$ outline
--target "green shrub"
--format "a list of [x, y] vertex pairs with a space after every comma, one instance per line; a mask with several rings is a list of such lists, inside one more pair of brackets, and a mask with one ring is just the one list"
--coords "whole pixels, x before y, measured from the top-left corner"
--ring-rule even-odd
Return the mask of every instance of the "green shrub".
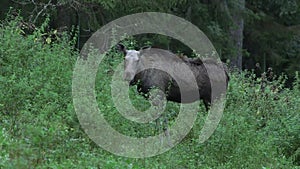
[[[73, 107], [71, 89], [73, 67], [78, 56], [77, 52], [73, 49], [75, 42], [67, 33], [53, 41], [47, 40], [47, 35], [55, 35], [55, 30], [46, 31], [48, 20], [32, 34], [24, 35], [18, 23], [23, 19], [18, 17], [14, 19], [2, 21], [0, 27], [0, 126], [0, 168], [223, 168], [294, 168], [299, 167], [300, 148], [300, 129], [299, 125], [300, 99], [300, 81], [298, 73], [292, 89], [282, 88], [284, 78], [269, 83], [262, 92], [261, 87], [262, 79], [253, 80], [253, 78], [248, 77], [247, 72], [232, 73], [227, 98], [227, 104], [221, 121], [213, 135], [204, 143], [200, 144], [197, 139], [207, 114], [201, 104], [196, 122], [192, 131], [182, 142], [166, 153], [146, 159], [134, 159], [117, 156], [106, 151], [99, 147], [83, 132], [78, 121]], [[162, 132], [162, 128], [157, 127], [155, 122], [144, 125], [129, 121], [120, 115], [114, 106], [110, 93], [110, 81], [115, 67], [121, 62], [123, 57], [115, 51], [111, 50], [99, 67], [96, 86], [98, 104], [108, 122], [117, 130], [129, 136], [142, 137], [153, 135]], [[133, 86], [130, 91], [130, 98], [135, 107], [144, 110], [148, 108], [148, 101], [138, 94]], [[169, 126], [173, 124], [178, 112], [179, 105], [169, 102], [163, 116], [169, 119]], [[133, 38], [123, 42], [132, 49], [136, 43]], [[163, 124], [162, 119], [158, 119], [159, 124]]]

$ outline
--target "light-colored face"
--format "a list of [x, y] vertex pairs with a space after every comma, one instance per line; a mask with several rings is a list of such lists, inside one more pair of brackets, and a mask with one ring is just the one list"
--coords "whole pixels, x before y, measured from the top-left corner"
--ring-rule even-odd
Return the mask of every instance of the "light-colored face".
[[126, 50], [125, 62], [124, 75], [124, 80], [129, 81], [133, 80], [138, 70], [139, 63], [140, 57], [140, 52], [135, 50]]

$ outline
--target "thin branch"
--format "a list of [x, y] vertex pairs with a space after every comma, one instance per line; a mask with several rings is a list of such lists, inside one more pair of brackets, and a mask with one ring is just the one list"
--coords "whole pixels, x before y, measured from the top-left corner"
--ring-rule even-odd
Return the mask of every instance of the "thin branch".
[[18, 4], [23, 5], [27, 5], [32, 3], [28, 0], [29, 1], [23, 1], [11, 0], [12, 2]]
[[[50, 1], [45, 5], [44, 6], [38, 13], [33, 21], [33, 23], [37, 23], [36, 22], [39, 17], [48, 7], [49, 6], [53, 4], [51, 4], [52, 0], [48, 0]], [[35, 0], [31, 0], [33, 1]]]

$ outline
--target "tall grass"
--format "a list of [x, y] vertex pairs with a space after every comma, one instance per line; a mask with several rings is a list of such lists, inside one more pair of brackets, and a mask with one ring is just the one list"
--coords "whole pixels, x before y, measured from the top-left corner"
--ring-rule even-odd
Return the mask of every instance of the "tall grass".
[[[78, 56], [77, 52], [73, 50], [74, 42], [67, 33], [55, 41], [50, 41], [43, 38], [48, 34], [53, 34], [55, 30], [45, 31], [47, 27], [47, 22], [32, 34], [24, 35], [22, 29], [19, 25], [21, 18], [2, 21], [0, 27], [0, 127], [0, 168], [256, 168], [299, 168], [300, 154], [300, 81], [299, 74], [295, 74], [296, 79], [292, 89], [282, 88], [282, 80], [274, 81], [266, 86], [265, 90], [261, 91], [261, 79], [254, 80], [248, 76], [248, 72], [232, 73], [227, 96], [227, 104], [221, 121], [213, 135], [204, 143], [200, 144], [197, 138], [206, 115], [203, 105], [199, 106], [198, 118], [191, 132], [182, 142], [166, 153], [154, 157], [143, 159], [134, 159], [117, 156], [106, 151], [99, 147], [85, 134], [78, 121], [73, 107], [71, 89], [73, 67]], [[117, 64], [121, 62], [122, 58], [117, 52], [111, 51], [99, 68], [96, 85], [97, 99], [99, 107], [113, 127], [124, 134], [137, 137], [142, 137], [156, 134], [162, 130], [153, 123], [143, 125], [134, 123], [122, 117], [114, 107], [110, 94], [110, 84], [112, 72]], [[141, 109], [146, 109], [148, 101], [137, 94], [133, 86], [130, 94], [133, 105]], [[175, 120], [178, 110], [178, 104], [168, 103], [167, 108], [164, 114], [169, 120], [169, 126]], [[135, 45], [128, 41], [128, 45]], [[278, 88], [274, 91], [274, 86]]]

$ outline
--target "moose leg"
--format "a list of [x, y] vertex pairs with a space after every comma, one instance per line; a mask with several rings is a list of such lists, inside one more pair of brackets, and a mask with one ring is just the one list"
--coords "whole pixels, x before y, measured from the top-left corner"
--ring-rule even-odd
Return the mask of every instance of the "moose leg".
[[163, 123], [163, 131], [167, 142], [168, 146], [172, 147], [173, 146], [172, 143], [170, 136], [170, 133], [168, 127], [168, 118], [165, 117], [163, 120], [164, 120]]
[[[162, 90], [156, 89], [151, 89], [150, 91], [150, 95], [149, 99], [152, 106], [156, 108], [155, 109], [156, 111], [160, 111], [156, 114], [161, 114], [160, 117], [161, 118], [156, 119], [156, 128], [160, 129], [158, 128], [161, 128], [157, 126], [161, 125], [162, 126], [163, 134], [164, 132], [164, 137], [162, 137], [161, 142], [167, 141], [168, 145], [170, 146], [172, 145], [170, 137], [170, 134], [168, 128], [168, 118], [163, 114], [161, 113], [165, 110], [166, 104], [166, 99], [165, 94]], [[162, 119], [162, 123], [158, 123], [161, 121]], [[166, 140], [163, 139], [166, 138]]]
[[165, 117], [162, 114], [165, 108], [166, 102], [165, 95], [163, 91], [158, 89], [151, 89], [149, 92], [149, 99], [151, 106], [150, 110], [151, 109], [156, 112], [152, 113], [155, 114], [157, 118], [156, 119], [156, 129], [160, 130], [162, 128], [158, 127], [164, 124], [159, 122], [162, 120], [161, 119]]
[[210, 101], [206, 99], [203, 100], [205, 107], [205, 108], [208, 113], [210, 105]]
[[164, 114], [159, 117], [161, 118], [156, 119], [156, 130], [158, 130], [159, 134], [162, 130], [163, 134], [160, 138], [160, 143], [163, 145], [167, 145], [165, 144], [166, 142], [168, 146], [173, 147], [172, 142], [170, 136], [170, 132], [168, 126], [168, 119], [165, 114]]
[[163, 91], [158, 89], [151, 89], [150, 91], [150, 95], [149, 99], [152, 107], [153, 106], [155, 107], [157, 111], [161, 112], [165, 109], [166, 103], [166, 99], [165, 95]]

